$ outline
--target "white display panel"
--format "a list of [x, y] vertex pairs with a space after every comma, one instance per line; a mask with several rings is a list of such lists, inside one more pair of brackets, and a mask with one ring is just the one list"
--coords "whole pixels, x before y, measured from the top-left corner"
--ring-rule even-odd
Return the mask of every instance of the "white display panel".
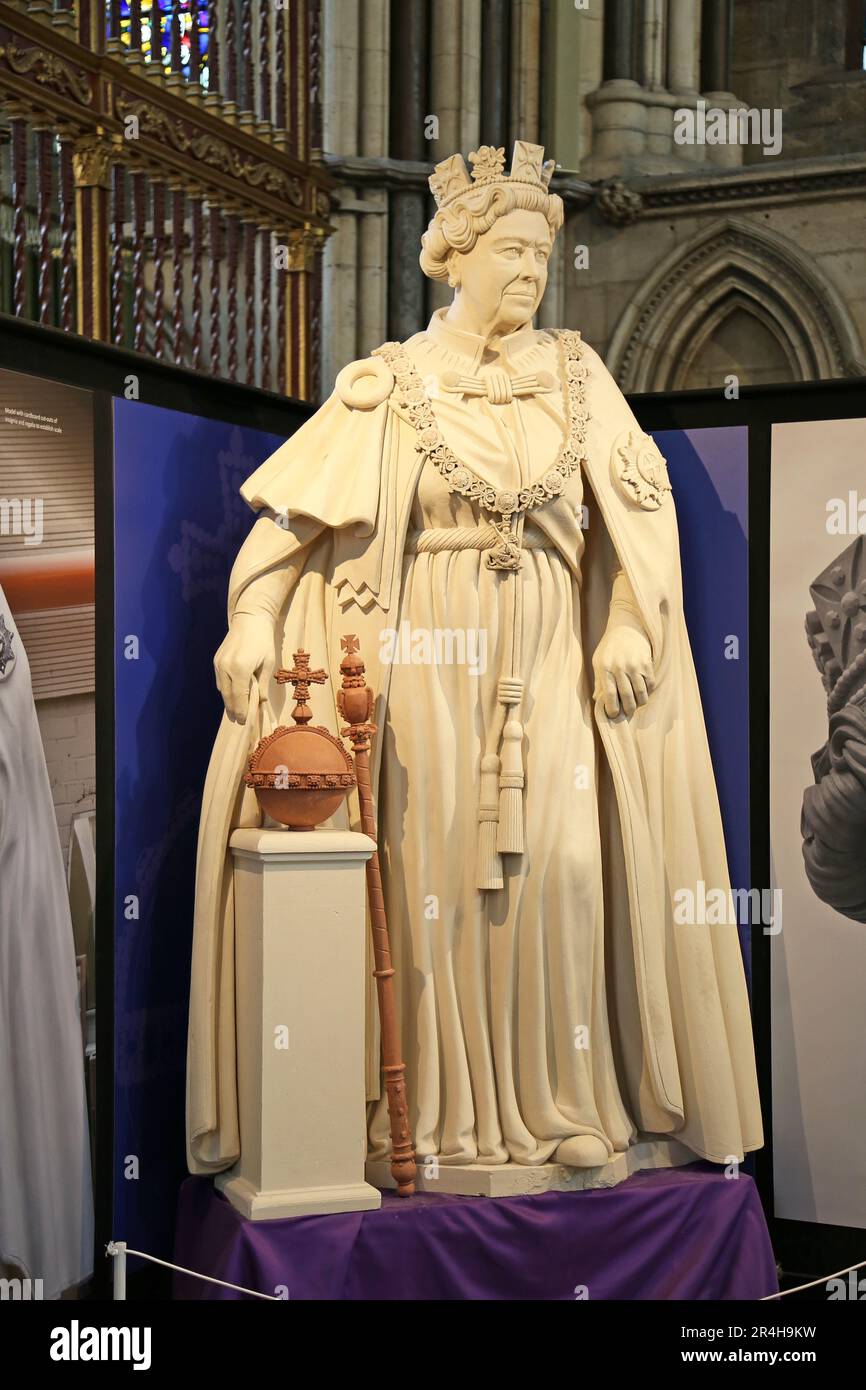
[[[855, 540], [857, 522], [866, 533], [866, 419], [775, 424], [772, 431], [770, 602], [770, 823], [773, 884], [782, 889], [783, 929], [772, 940], [772, 1060], [775, 1214], [781, 1218], [866, 1228], [866, 928], [822, 903], [811, 888], [804, 869], [800, 816], [804, 789], [814, 782], [810, 758], [827, 739], [826, 696], [805, 634], [805, 615], [813, 606], [809, 584]], [[847, 530], [839, 530], [838, 518], [844, 511]]]

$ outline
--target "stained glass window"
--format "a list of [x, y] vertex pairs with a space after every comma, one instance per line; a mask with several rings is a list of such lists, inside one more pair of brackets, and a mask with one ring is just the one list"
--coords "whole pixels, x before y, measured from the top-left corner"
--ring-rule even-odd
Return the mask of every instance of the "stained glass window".
[[[171, 40], [174, 9], [173, 0], [140, 0], [141, 28], [141, 51], [146, 62], [158, 61], [168, 68], [171, 64]], [[196, 12], [198, 19], [200, 62], [199, 79], [203, 88], [208, 89], [208, 53], [209, 25], [208, 6], [191, 0], [181, 0], [180, 10], [181, 32], [181, 62], [183, 74], [189, 77], [193, 16]], [[120, 0], [120, 40], [126, 47], [131, 45], [131, 20], [129, 0]], [[110, 0], [106, 5], [107, 32], [110, 38]]]

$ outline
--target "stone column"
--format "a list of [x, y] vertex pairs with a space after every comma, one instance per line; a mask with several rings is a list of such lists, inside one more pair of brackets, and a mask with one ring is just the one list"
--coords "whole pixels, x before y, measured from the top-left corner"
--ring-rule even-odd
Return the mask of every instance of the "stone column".
[[507, 0], [482, 0], [481, 85], [482, 143], [507, 147], [509, 131], [510, 88], [509, 65], [510, 19], [511, 10]]
[[647, 108], [647, 152], [652, 162], [661, 161], [666, 164], [670, 161], [673, 147], [673, 113], [675, 105], [666, 89], [667, 64], [666, 49], [667, 10], [665, 0], [644, 0], [643, 23], [643, 83]]
[[667, 86], [670, 91], [696, 97], [699, 90], [699, 72], [701, 21], [700, 5], [694, 0], [669, 0], [669, 11], [667, 36], [668, 66]]
[[650, 90], [659, 90], [665, 88], [666, 68], [665, 46], [666, 26], [666, 9], [665, 0], [645, 0], [643, 15], [643, 86]]
[[462, 0], [435, 0], [431, 12], [430, 59], [430, 112], [438, 119], [438, 139], [428, 143], [430, 160], [435, 163], [460, 149], [462, 85], [461, 76], [462, 41]]
[[631, 81], [637, 83], [639, 75], [637, 18], [637, 0], [606, 0], [604, 7], [604, 53], [603, 72], [605, 81]]
[[367, 1144], [365, 1113], [365, 863], [375, 848], [373, 840], [354, 832], [321, 829], [309, 832], [244, 828], [233, 833], [230, 843], [234, 862], [237, 1056], [241, 1150], [239, 1162], [215, 1181], [231, 1204], [251, 1220], [379, 1208], [381, 1194], [363, 1180]]
[[[702, 0], [701, 39], [701, 90], [709, 108], [718, 108], [726, 111], [743, 105], [730, 90], [730, 76], [733, 24], [733, 0]], [[720, 144], [703, 146], [703, 161], [723, 167], [739, 167], [743, 162], [743, 152], [740, 144]]]
[[586, 112], [583, 101], [586, 91], [597, 87], [601, 74], [601, 49], [598, 43], [598, 68], [587, 85], [581, 75], [585, 72], [587, 52], [592, 36], [601, 34], [600, 12], [593, 19], [591, 10], [580, 11], [568, 6], [555, 6], [550, 9], [543, 36], [544, 48], [544, 80], [542, 90], [544, 114], [544, 139], [547, 157], [553, 157], [563, 169], [574, 172], [578, 167], [581, 152], [587, 152], [584, 140]]
[[482, 0], [435, 0], [430, 13], [430, 112], [439, 119], [439, 136], [429, 150], [429, 156], [434, 163], [460, 150], [465, 154], [483, 143], [491, 143], [486, 130], [487, 114], [481, 103]]
[[[322, 100], [323, 149], [349, 155], [358, 154], [359, 102], [360, 13], [357, 5], [345, 5], [342, 0], [323, 0], [322, 21], [323, 91]], [[329, 393], [337, 373], [344, 365], [358, 356], [356, 336], [356, 311], [358, 260], [358, 231], [355, 211], [340, 211], [339, 191], [330, 218], [336, 230], [326, 241], [323, 258], [321, 390], [325, 394]], [[350, 192], [347, 188], [343, 196], [345, 202]]]
[[481, 84], [482, 0], [462, 0], [461, 15], [461, 116], [459, 145], [454, 147], [466, 152], [478, 147], [481, 143], [491, 143], [485, 134], [486, 115], [480, 102]]
[[[388, 337], [387, 306], [388, 197], [384, 188], [367, 185], [357, 218], [357, 326], [355, 357], [365, 357]], [[361, 112], [360, 154], [378, 159], [387, 156], [389, 140], [389, 72], [390, 50], [389, 0], [363, 0], [361, 35], [361, 91], [365, 94]]]
[[540, 133], [541, 66], [541, 0], [512, 0], [511, 35], [511, 119], [509, 146], [517, 139], [538, 143]]
[[[482, 128], [480, 107], [481, 0], [436, 0], [431, 9], [431, 111], [439, 120], [439, 137], [428, 148], [431, 161], [439, 161], [458, 151], [466, 154], [480, 144], [488, 142]], [[450, 302], [453, 292], [443, 283], [427, 283], [427, 313]]]
[[[667, 47], [668, 51], [668, 89], [676, 96], [678, 108], [695, 108], [700, 90], [701, 7], [699, 0], [669, 0]], [[702, 145], [673, 145], [674, 156], [692, 164], [705, 163], [706, 153]]]
[[587, 98], [593, 114], [593, 138], [592, 173], [596, 175], [608, 173], [644, 154], [647, 144], [647, 110], [639, 80], [640, 67], [636, 0], [606, 0], [604, 11], [604, 37], [603, 84]]
[[701, 88], [706, 94], [727, 93], [730, 87], [730, 70], [732, 39], [733, 13], [731, 0], [703, 0], [701, 30]]
[[[424, 136], [424, 118], [429, 114], [427, 82], [428, 72], [428, 0], [401, 0], [392, 9], [390, 151], [392, 159], [429, 163], [429, 148]], [[426, 325], [426, 302], [423, 278], [418, 272], [417, 264], [406, 258], [406, 246], [420, 246], [420, 239], [427, 222], [426, 189], [392, 190], [389, 203], [388, 337], [403, 340]]]

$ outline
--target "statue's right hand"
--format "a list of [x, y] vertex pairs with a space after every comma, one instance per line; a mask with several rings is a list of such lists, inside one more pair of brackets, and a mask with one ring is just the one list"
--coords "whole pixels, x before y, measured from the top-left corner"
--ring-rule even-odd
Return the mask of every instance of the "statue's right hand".
[[262, 697], [267, 698], [269, 681], [275, 669], [275, 645], [273, 620], [266, 616], [236, 613], [231, 622], [229, 631], [214, 657], [214, 667], [217, 685], [223, 698], [227, 715], [235, 722], [244, 723], [248, 715], [250, 691], [253, 680], [257, 679]]

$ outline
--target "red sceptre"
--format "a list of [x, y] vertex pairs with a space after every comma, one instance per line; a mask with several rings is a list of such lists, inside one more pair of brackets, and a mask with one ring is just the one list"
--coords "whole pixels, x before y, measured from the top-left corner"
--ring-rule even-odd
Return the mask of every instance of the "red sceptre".
[[[382, 887], [378, 851], [374, 850], [366, 865], [366, 872], [382, 1042], [382, 1071], [387, 1097], [392, 1147], [391, 1170], [399, 1196], [408, 1197], [414, 1193], [417, 1170], [406, 1097], [405, 1064], [402, 1060], [394, 993], [394, 974]], [[337, 696], [338, 712], [347, 725], [340, 732], [351, 741], [354, 754], [363, 832], [376, 842], [377, 837], [375, 813], [371, 789], [369, 756], [372, 736], [377, 730], [372, 717], [374, 696], [365, 679], [365, 667], [356, 636], [348, 635], [340, 640], [346, 654], [341, 663], [342, 687]]]

